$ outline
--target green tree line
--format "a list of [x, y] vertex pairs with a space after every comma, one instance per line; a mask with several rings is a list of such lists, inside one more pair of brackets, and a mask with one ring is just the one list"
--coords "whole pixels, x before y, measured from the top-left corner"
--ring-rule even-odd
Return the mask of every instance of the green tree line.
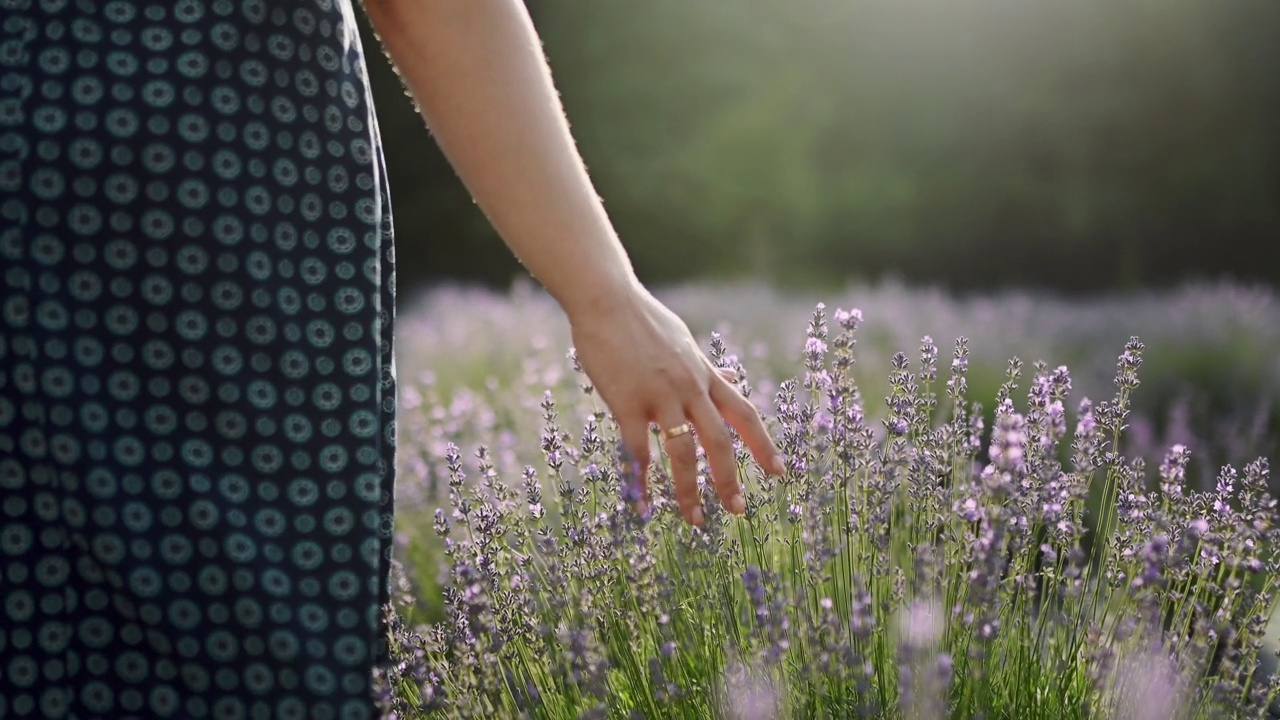
[[[762, 276], [783, 284], [831, 284], [890, 275], [963, 289], [1030, 284], [1065, 291], [1160, 285], [1207, 275], [1280, 283], [1280, 265], [1264, 262], [1280, 237], [1280, 3], [1251, 0], [905, 0], [672, 0], [568, 2], [529, 2], [585, 159], [642, 277], [653, 282]], [[403, 288], [443, 277], [504, 284], [519, 271], [434, 146], [388, 64], [371, 50], [370, 64], [389, 159]]]

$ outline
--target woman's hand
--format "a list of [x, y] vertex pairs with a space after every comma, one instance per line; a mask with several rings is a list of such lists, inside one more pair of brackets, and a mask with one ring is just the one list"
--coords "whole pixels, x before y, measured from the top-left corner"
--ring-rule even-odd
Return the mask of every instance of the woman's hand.
[[[651, 420], [667, 431], [690, 421], [705, 449], [719, 498], [731, 512], [742, 513], [743, 505], [731, 440], [722, 420], [735, 427], [762, 466], [778, 472], [782, 463], [757, 411], [703, 356], [684, 323], [641, 287], [577, 151], [526, 7], [518, 0], [364, 0], [369, 17], [443, 151], [509, 247], [568, 313], [581, 363], [619, 423], [625, 444], [640, 464], [642, 482], [648, 463], [648, 424]], [[663, 439], [671, 462], [678, 502], [687, 521], [701, 524], [702, 513], [696, 486], [696, 440], [691, 432]]]
[[573, 339], [580, 363], [618, 423], [625, 446], [639, 464], [641, 503], [647, 503], [648, 491], [644, 481], [649, 461], [649, 423], [654, 421], [663, 432], [689, 422], [697, 432], [662, 438], [671, 464], [676, 499], [686, 521], [701, 526], [703, 514], [696, 481], [696, 441], [703, 445], [719, 499], [730, 512], [741, 515], [745, 508], [732, 441], [724, 421], [736, 429], [761, 467], [780, 474], [784, 466], [757, 410], [701, 352], [684, 322], [639, 285], [620, 300], [606, 301], [570, 316]]

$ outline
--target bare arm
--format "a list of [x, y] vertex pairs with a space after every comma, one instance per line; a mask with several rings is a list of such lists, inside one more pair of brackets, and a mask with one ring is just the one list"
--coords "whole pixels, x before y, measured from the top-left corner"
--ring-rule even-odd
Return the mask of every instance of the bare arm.
[[[684, 323], [640, 285], [589, 178], [573, 141], [535, 31], [521, 0], [365, 0], [366, 10], [385, 47], [446, 156], [509, 247], [566, 310], [581, 363], [618, 422], [624, 442], [641, 466], [641, 479], [649, 460], [649, 421], [669, 430], [691, 422], [705, 450], [720, 499], [731, 512], [742, 513], [744, 506], [731, 439], [724, 425], [725, 419], [737, 429], [762, 467], [780, 472], [782, 463], [758, 413], [701, 352]], [[665, 440], [679, 505], [687, 521], [700, 525], [703, 517], [696, 479], [697, 465], [694, 435], [685, 432]]]
[[623, 302], [636, 290], [636, 278], [623, 248], [592, 185], [574, 143], [537, 36], [523, 4], [517, 0], [366, 0], [366, 9], [387, 50], [443, 151], [497, 231], [529, 271], [546, 287], [571, 317], [604, 301]]

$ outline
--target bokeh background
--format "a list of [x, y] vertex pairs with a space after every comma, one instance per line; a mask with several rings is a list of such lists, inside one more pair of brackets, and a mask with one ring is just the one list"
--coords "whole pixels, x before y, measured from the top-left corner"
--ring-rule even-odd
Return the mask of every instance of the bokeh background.
[[[583, 155], [643, 280], [656, 285], [697, 280], [763, 279], [776, 286], [812, 289], [892, 277], [960, 292], [1020, 287], [1072, 294], [1166, 286], [1198, 278], [1280, 283], [1275, 246], [1280, 237], [1280, 3], [1262, 0], [913, 0], [906, 2], [844, 0], [529, 2]], [[430, 139], [366, 25], [366, 41], [388, 157], [397, 223], [400, 287], [408, 293], [439, 281], [474, 281], [505, 289], [521, 272]]]
[[[890, 358], [900, 350], [916, 358], [922, 336], [935, 338], [946, 359], [957, 336], [971, 339], [971, 395], [989, 415], [1009, 357], [1025, 360], [1024, 394], [1036, 360], [1072, 368], [1076, 383], [1071, 402], [1110, 398], [1116, 357], [1133, 334], [1148, 344], [1127, 451], [1146, 457], [1152, 472], [1173, 442], [1192, 447], [1195, 476], [1209, 485], [1221, 466], [1280, 454], [1280, 89], [1280, 2], [1269, 0], [597, 0], [588, 2], [528, 1], [583, 154], [639, 274], [702, 340], [719, 331], [764, 387], [798, 372], [807, 319], [817, 302], [866, 312], [857, 355], [865, 397], [883, 397]], [[498, 405], [527, 404], [493, 417], [537, 419], [543, 390], [566, 383], [567, 325], [552, 303], [535, 290], [445, 161], [367, 27], [365, 40], [388, 157], [396, 219], [399, 284], [398, 362], [406, 392], [425, 377], [440, 394], [438, 412], [479, 393]], [[405, 458], [420, 456], [418, 441], [406, 442]]]
[[[1072, 422], [1079, 400], [1111, 398], [1116, 358], [1132, 334], [1147, 344], [1123, 453], [1145, 458], [1152, 477], [1170, 444], [1191, 448], [1193, 485], [1211, 489], [1222, 464], [1280, 457], [1280, 127], [1280, 0], [529, 0], [583, 157], [641, 276], [704, 342], [716, 330], [745, 364], [762, 405], [768, 405], [779, 382], [800, 372], [806, 325], [817, 303], [863, 310], [856, 374], [871, 416], [882, 416], [891, 356], [903, 350], [916, 362], [924, 335], [937, 341], [945, 374], [955, 337], [970, 338], [969, 398], [982, 403], [988, 424], [1009, 357], [1027, 362], [1017, 397], [1022, 408], [1037, 360], [1072, 368]], [[441, 501], [450, 442], [468, 459], [487, 446], [502, 477], [517, 479], [524, 464], [539, 465], [543, 392], [554, 392], [567, 428], [576, 433], [587, 404], [565, 354], [571, 339], [562, 314], [525, 276], [448, 166], [366, 27], [365, 36], [395, 202], [400, 297], [396, 355], [402, 391], [396, 551], [418, 570], [423, 617], [440, 617], [432, 514]]]

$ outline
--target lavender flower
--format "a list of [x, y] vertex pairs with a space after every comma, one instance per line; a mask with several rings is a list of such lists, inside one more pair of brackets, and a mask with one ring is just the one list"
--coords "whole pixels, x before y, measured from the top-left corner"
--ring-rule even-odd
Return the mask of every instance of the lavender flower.
[[[1031, 710], [1056, 717], [1138, 717], [1150, 710], [1206, 719], [1267, 705], [1280, 689], [1257, 668], [1270, 649], [1263, 636], [1280, 587], [1280, 532], [1265, 461], [1215, 471], [1206, 490], [1196, 490], [1187, 448], [1205, 445], [1191, 437], [1162, 458], [1135, 457], [1121, 440], [1142, 410], [1138, 379], [1145, 347], [1132, 339], [1108, 371], [1080, 362], [1078, 348], [1050, 342], [1014, 323], [1004, 333], [1073, 360], [1075, 372], [1044, 362], [1010, 361], [989, 415], [968, 394], [1000, 375], [963, 337], [941, 362], [933, 329], [899, 316], [887, 325], [870, 313], [809, 307], [804, 335], [790, 334], [796, 377], [778, 376], [779, 356], [748, 322], [714, 324], [708, 352], [762, 408], [788, 460], [783, 482], [761, 473], [735, 437], [749, 512], [741, 519], [723, 513], [701, 477], [708, 523], [695, 530], [679, 519], [665, 457], [655, 455], [644, 478], [571, 351], [534, 300], [527, 309], [478, 302], [513, 349], [484, 337], [464, 348], [464, 328], [417, 327], [414, 331], [480, 367], [505, 367], [464, 386], [443, 371], [407, 384], [401, 481], [412, 485], [400, 510], [388, 642], [390, 662], [374, 676], [375, 699], [388, 717], [890, 717], [924, 718], [1019, 716]], [[1098, 403], [1072, 400], [1074, 388], [1099, 393], [1110, 379], [1116, 395]], [[854, 362], [855, 335], [870, 329], [872, 347]], [[918, 364], [877, 344], [919, 348]], [[435, 347], [413, 335], [408, 344], [437, 359]], [[637, 514], [642, 482], [649, 487], [649, 506]], [[990, 332], [981, 349], [1004, 350]], [[865, 402], [883, 389], [884, 404]]]

